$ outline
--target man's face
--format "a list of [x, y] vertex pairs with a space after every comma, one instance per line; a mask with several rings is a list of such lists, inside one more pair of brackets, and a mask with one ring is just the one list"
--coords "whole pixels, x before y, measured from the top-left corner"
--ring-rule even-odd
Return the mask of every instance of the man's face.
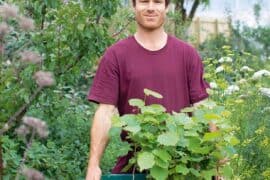
[[136, 20], [139, 26], [144, 29], [150, 31], [160, 28], [164, 23], [167, 11], [167, 9], [165, 5], [165, 0], [136, 0], [136, 4], [134, 8]]

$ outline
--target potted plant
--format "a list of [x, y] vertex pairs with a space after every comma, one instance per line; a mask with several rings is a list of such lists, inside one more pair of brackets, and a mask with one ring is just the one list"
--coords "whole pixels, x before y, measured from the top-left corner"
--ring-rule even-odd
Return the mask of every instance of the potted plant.
[[[166, 109], [162, 105], [156, 104], [146, 105], [144, 101], [140, 99], [131, 99], [129, 102], [130, 105], [138, 108], [140, 113], [136, 114], [127, 114], [120, 117], [118, 116], [113, 117], [113, 126], [110, 133], [114, 135], [119, 135], [122, 130], [128, 131], [128, 137], [131, 141], [130, 146], [133, 147], [134, 155], [125, 169], [128, 169], [133, 166], [139, 170], [147, 172], [147, 178], [160, 180], [171, 179], [179, 180], [184, 179], [211, 179], [215, 176], [221, 176], [231, 178], [233, 172], [228, 161], [221, 163], [224, 158], [229, 159], [235, 154], [233, 146], [237, 144], [238, 140], [233, 134], [234, 129], [226, 119], [231, 114], [223, 108], [225, 107], [218, 106], [213, 102], [209, 101], [198, 108], [185, 108], [180, 112], [166, 113]], [[156, 92], [152, 91], [148, 89], [144, 89], [145, 99], [149, 96], [153, 96], [157, 98], [162, 98], [162, 96]], [[218, 129], [212, 132], [209, 131], [209, 123], [215, 123]]]

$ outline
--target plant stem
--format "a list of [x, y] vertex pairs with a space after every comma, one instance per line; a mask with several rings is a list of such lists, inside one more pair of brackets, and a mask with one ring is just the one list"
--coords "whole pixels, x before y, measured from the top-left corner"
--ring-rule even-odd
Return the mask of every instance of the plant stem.
[[21, 173], [22, 169], [23, 166], [27, 158], [27, 154], [32, 145], [33, 140], [35, 135], [35, 131], [36, 130], [32, 129], [32, 133], [28, 143], [26, 144], [26, 148], [23, 155], [23, 158], [20, 163], [19, 168], [17, 171], [16, 177], [15, 180], [19, 180], [19, 174]]
[[2, 150], [2, 138], [0, 135], [0, 179], [3, 179], [3, 167], [4, 169], [3, 164]]

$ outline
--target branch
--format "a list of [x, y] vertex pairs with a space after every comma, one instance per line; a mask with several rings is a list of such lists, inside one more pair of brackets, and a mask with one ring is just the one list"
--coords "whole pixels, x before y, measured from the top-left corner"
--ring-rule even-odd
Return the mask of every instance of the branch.
[[9, 119], [7, 123], [6, 122], [1, 130], [0, 128], [0, 137], [7, 131], [12, 127], [12, 123], [16, 122], [17, 121], [23, 117], [26, 112], [28, 108], [37, 97], [43, 88], [44, 87], [38, 87], [30, 97], [29, 100], [29, 102], [22, 105], [20, 109], [11, 117]]
[[192, 20], [198, 7], [200, 3], [200, 0], [195, 0], [193, 4], [190, 12], [188, 18], [190, 20]]
[[113, 39], [114, 38], [123, 32], [129, 25], [132, 21], [130, 20], [133, 20], [133, 16], [132, 18], [129, 18], [128, 21], [124, 26], [124, 27], [117, 32], [112, 35]]
[[32, 133], [30, 138], [27, 144], [26, 143], [26, 148], [24, 152], [23, 157], [20, 163], [19, 168], [17, 171], [16, 177], [15, 180], [19, 180], [19, 175], [21, 172], [26, 160], [27, 160], [27, 154], [30, 149], [32, 145], [32, 143], [34, 139], [35, 134], [35, 130], [33, 129], [32, 128]]

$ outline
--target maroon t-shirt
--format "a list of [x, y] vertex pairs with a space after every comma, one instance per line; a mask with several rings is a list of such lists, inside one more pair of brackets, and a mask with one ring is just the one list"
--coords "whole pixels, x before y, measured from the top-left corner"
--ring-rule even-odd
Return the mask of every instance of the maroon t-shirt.
[[[115, 105], [118, 109], [120, 115], [132, 113], [137, 113], [135, 108], [128, 105], [128, 100], [132, 98], [137, 98], [144, 99], [144, 94], [143, 89], [147, 88], [163, 95], [163, 99], [158, 99], [150, 96], [146, 98], [146, 104], [161, 104], [170, 112], [174, 111], [178, 112], [183, 108], [188, 106], [208, 97], [206, 90], [209, 85], [203, 80], [203, 66], [200, 57], [195, 49], [191, 46], [175, 37], [168, 35], [167, 43], [162, 49], [155, 51], [148, 50], [143, 47], [135, 40], [133, 35], [116, 43], [107, 49], [100, 63], [92, 85], [88, 95], [88, 100], [95, 102]], [[111, 173], [120, 173], [121, 169], [128, 163], [129, 156], [119, 157], [116, 165]]]

